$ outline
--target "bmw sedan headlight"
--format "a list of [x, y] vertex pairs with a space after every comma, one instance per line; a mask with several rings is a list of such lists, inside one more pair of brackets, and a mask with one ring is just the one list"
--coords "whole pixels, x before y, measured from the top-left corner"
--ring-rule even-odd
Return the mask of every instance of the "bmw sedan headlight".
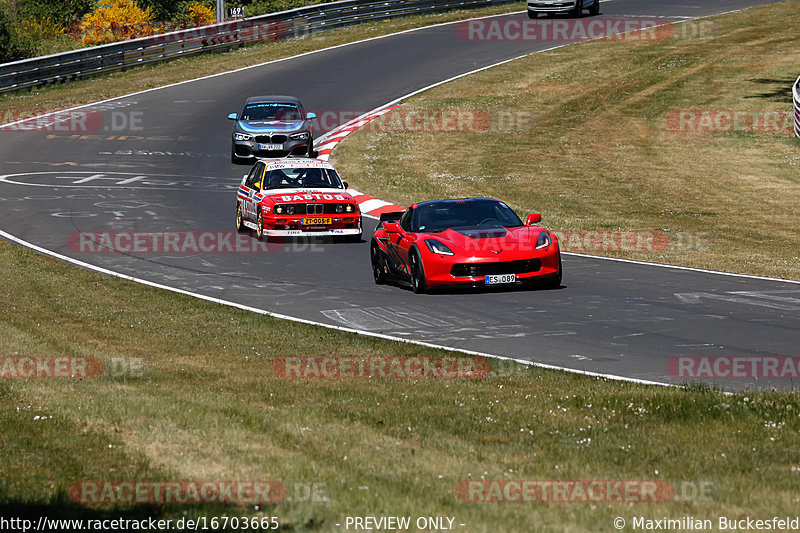
[[293, 140], [306, 140], [310, 137], [308, 132], [299, 132], [301, 133], [296, 133], [291, 135], [290, 138]]
[[454, 252], [442, 243], [434, 239], [426, 239], [425, 243], [431, 252], [442, 255], [454, 255]]
[[549, 232], [543, 231], [539, 234], [536, 245], [536, 249], [540, 249], [549, 246], [552, 242]]
[[234, 140], [237, 141], [248, 141], [252, 140], [253, 136], [248, 134], [242, 133], [237, 133], [234, 133]]

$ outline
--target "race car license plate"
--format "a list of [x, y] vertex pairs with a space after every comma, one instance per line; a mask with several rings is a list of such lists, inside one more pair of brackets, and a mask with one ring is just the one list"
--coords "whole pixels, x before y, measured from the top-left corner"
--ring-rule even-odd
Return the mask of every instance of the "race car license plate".
[[485, 276], [485, 284], [490, 285], [497, 284], [501, 284], [512, 283], [516, 282], [516, 274], [505, 274], [503, 275], [489, 275]]
[[316, 217], [318, 218], [303, 218], [301, 223], [305, 226], [310, 226], [327, 225], [332, 224], [332, 218], [322, 218]]
[[259, 150], [270, 151], [275, 151], [284, 149], [282, 144], [259, 144]]

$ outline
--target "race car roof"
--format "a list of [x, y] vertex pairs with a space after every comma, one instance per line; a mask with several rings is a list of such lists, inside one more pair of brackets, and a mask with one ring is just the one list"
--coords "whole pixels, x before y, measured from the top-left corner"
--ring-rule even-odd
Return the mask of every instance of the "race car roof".
[[336, 170], [329, 162], [318, 159], [306, 158], [287, 157], [285, 158], [260, 159], [266, 164], [266, 170], [270, 170], [288, 168], [323, 168], [332, 170]]
[[298, 98], [290, 96], [270, 95], [265, 96], [256, 96], [248, 97], [246, 101], [246, 105], [258, 103], [281, 103], [294, 104], [299, 106], [300, 102]]

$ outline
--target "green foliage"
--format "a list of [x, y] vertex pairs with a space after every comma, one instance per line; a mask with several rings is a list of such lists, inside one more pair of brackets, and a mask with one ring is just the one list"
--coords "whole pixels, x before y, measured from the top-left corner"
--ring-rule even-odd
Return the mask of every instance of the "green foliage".
[[30, 48], [29, 44], [23, 41], [16, 30], [12, 20], [4, 7], [0, 7], [0, 63], [4, 63], [26, 58], [30, 52]]
[[95, 7], [96, 0], [60, 0], [56, 2], [49, 0], [25, 0], [17, 3], [17, 18], [38, 21], [48, 19], [54, 24], [66, 27], [71, 23], [79, 19]]
[[155, 20], [162, 21], [172, 20], [185, 11], [184, 4], [189, 4], [184, 0], [140, 0], [136, 3], [143, 9], [150, 8]]

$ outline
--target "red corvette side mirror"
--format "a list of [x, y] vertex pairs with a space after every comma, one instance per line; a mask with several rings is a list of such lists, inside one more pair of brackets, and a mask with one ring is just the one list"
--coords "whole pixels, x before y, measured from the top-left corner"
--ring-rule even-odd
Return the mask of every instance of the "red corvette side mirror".
[[395, 222], [384, 222], [383, 226], [385, 231], [389, 233], [400, 233], [402, 232], [402, 228], [400, 227], [399, 223]]
[[529, 214], [526, 221], [526, 225], [532, 225], [541, 222], [542, 218], [541, 214], [535, 213], [533, 214]]

